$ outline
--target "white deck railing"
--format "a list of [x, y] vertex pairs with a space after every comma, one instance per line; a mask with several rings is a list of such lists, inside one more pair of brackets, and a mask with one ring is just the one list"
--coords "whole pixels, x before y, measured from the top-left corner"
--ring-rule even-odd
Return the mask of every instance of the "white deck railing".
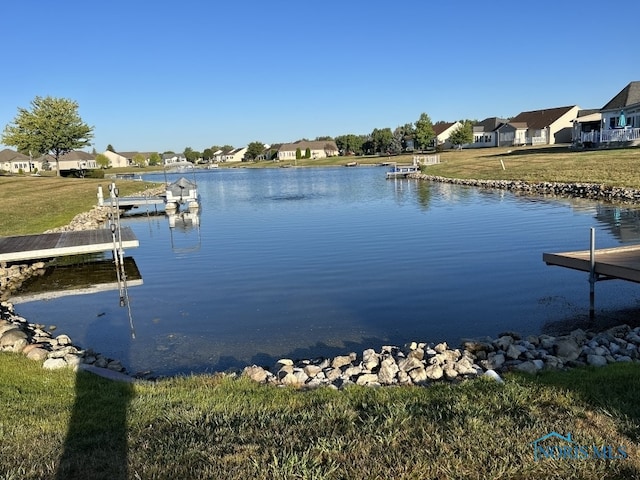
[[421, 165], [430, 165], [439, 164], [440, 162], [440, 156], [438, 155], [414, 155], [413, 158], [413, 164], [416, 165], [420, 164]]
[[626, 142], [640, 140], [640, 128], [622, 128], [620, 129], [612, 129], [600, 131], [582, 132], [580, 138], [581, 142], [601, 143], [616, 142]]

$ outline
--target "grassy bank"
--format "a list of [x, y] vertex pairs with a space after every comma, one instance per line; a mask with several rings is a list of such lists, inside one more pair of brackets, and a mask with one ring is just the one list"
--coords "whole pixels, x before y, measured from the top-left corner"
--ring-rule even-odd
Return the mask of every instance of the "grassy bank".
[[[105, 197], [109, 195], [108, 186], [111, 181], [103, 179], [62, 178], [51, 176], [31, 177], [33, 176], [0, 176], [0, 203], [3, 207], [0, 216], [0, 236], [4, 236], [41, 233], [46, 230], [68, 224], [76, 214], [90, 210], [97, 202], [98, 185], [102, 185]], [[152, 184], [144, 182], [118, 180], [117, 184], [121, 197], [143, 190]]]
[[[274, 479], [386, 479], [390, 478], [541, 479], [640, 479], [640, 409], [640, 367], [634, 364], [616, 365], [596, 370], [550, 373], [536, 377], [508, 376], [504, 385], [486, 379], [453, 386], [444, 384], [423, 388], [350, 388], [341, 392], [328, 389], [302, 391], [257, 385], [249, 381], [207, 376], [169, 379], [154, 384], [130, 385], [111, 382], [87, 373], [42, 370], [39, 365], [15, 354], [0, 353], [0, 368], [3, 377], [0, 392], [4, 408], [0, 409], [0, 479], [90, 478], [95, 479], [149, 478]], [[535, 459], [531, 442], [553, 431], [571, 436], [578, 445], [623, 447], [628, 459]]]

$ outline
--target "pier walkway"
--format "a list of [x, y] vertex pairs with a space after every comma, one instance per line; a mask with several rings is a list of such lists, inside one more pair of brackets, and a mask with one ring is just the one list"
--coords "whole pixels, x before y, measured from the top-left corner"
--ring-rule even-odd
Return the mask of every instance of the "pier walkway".
[[[0, 237], [0, 262], [13, 262], [53, 258], [53, 257], [96, 253], [114, 250], [113, 233], [108, 229], [90, 230], [4, 237]], [[122, 243], [118, 242], [114, 247], [126, 249], [139, 247], [139, 242], [130, 227], [121, 227], [121, 239]]]
[[556, 253], [543, 253], [543, 261], [548, 265], [554, 265], [573, 269], [589, 273], [590, 295], [590, 304], [589, 315], [593, 320], [595, 313], [595, 285], [597, 281], [614, 279], [618, 279], [640, 283], [640, 245], [635, 245], [602, 249], [595, 250], [595, 229], [591, 228], [590, 250]]
[[[599, 276], [610, 278], [620, 279], [640, 283], [640, 245], [628, 246], [594, 250], [594, 273]], [[543, 253], [543, 261], [548, 265], [555, 265], [591, 273], [591, 250], [585, 250], [579, 251], [559, 253]]]

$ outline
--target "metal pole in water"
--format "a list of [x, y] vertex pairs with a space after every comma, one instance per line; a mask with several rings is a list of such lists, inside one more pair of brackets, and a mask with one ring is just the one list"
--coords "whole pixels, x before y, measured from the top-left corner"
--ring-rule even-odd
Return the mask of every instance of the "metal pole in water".
[[595, 269], [595, 229], [591, 226], [590, 233], [590, 272], [589, 276], [590, 290], [590, 303], [589, 316], [591, 320], [595, 318], [595, 310], [594, 306], [595, 300], [595, 284], [597, 279]]

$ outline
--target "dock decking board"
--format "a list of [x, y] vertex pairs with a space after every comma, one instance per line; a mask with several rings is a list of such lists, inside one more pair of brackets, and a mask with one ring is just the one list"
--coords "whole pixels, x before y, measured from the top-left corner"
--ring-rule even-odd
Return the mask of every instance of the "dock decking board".
[[[6, 237], [0, 237], [0, 262], [11, 262], [40, 259], [61, 256], [103, 252], [113, 250], [113, 239], [111, 231], [107, 229], [98, 229], [96, 230], [52, 233]], [[139, 242], [130, 227], [121, 227], [122, 248], [135, 248], [139, 246]]]
[[[640, 245], [629, 246], [595, 250], [595, 273], [602, 276], [636, 282], [640, 284]], [[543, 253], [543, 260], [546, 264], [560, 266], [586, 272], [590, 272], [590, 250], [580, 251], [557, 253]]]

